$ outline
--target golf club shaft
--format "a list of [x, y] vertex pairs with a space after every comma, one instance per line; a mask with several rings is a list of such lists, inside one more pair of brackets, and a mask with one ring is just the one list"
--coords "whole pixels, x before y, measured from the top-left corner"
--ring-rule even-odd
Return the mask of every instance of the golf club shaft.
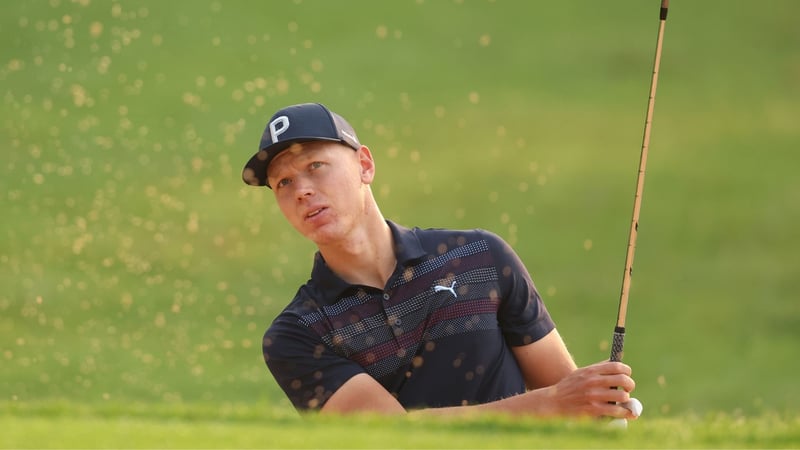
[[668, 9], [669, 0], [661, 0], [660, 17], [656, 48], [644, 129], [634, 201], [631, 225], [629, 233], [626, 257], [616, 325], [614, 330], [610, 360], [617, 361], [622, 360], [627, 310], [632, 271], [638, 228], [646, 166], [657, 84], [665, 25]]

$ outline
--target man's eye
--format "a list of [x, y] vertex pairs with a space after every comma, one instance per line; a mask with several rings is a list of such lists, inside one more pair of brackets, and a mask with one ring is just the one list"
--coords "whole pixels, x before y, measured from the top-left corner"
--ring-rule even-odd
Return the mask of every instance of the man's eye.
[[281, 179], [277, 182], [276, 187], [284, 187], [290, 184], [291, 182], [291, 180], [287, 178], [282, 178], [284, 179]]
[[322, 166], [323, 164], [323, 163], [319, 161], [314, 161], [316, 162], [313, 162], [308, 166], [312, 169], [316, 169]]

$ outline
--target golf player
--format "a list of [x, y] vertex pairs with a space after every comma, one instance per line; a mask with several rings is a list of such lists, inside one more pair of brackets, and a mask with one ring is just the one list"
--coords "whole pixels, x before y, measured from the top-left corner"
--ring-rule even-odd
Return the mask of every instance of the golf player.
[[368, 412], [372, 413], [455, 414], [481, 411], [538, 416], [600, 416], [633, 419], [633, 413], [618, 403], [627, 402], [635, 386], [630, 367], [620, 362], [605, 361], [577, 369], [523, 262], [506, 241], [488, 231], [408, 228], [384, 218], [371, 190], [377, 167], [371, 153], [345, 119], [319, 103], [305, 103], [279, 109], [267, 123], [258, 152], [244, 165], [243, 178], [247, 184], [271, 188], [282, 214], [295, 229], [317, 246], [310, 278], [268, 328], [263, 339], [263, 355], [270, 372], [297, 410], [327, 413]]

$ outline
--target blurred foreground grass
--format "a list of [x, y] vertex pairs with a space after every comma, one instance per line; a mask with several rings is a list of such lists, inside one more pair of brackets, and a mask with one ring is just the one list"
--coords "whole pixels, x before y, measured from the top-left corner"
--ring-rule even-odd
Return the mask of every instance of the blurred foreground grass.
[[645, 417], [629, 424], [627, 430], [612, 429], [606, 421], [584, 420], [536, 420], [498, 416], [475, 418], [386, 418], [365, 416], [301, 418], [284, 410], [270, 409], [267, 405], [239, 404], [178, 406], [113, 405], [91, 408], [65, 402], [19, 407], [6, 404], [0, 412], [0, 424], [4, 431], [0, 436], [0, 447], [7, 448], [795, 448], [800, 442], [800, 417], [771, 414], [755, 417], [720, 414], [649, 419]]

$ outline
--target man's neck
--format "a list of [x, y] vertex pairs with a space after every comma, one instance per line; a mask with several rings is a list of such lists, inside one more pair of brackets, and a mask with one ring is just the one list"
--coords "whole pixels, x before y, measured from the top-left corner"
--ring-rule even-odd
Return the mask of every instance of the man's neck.
[[329, 268], [341, 278], [351, 284], [370, 286], [383, 289], [394, 270], [396, 265], [396, 259], [391, 230], [382, 216], [378, 215], [374, 220], [367, 221], [352, 234], [345, 242], [341, 242], [334, 246], [328, 246], [319, 249]]

